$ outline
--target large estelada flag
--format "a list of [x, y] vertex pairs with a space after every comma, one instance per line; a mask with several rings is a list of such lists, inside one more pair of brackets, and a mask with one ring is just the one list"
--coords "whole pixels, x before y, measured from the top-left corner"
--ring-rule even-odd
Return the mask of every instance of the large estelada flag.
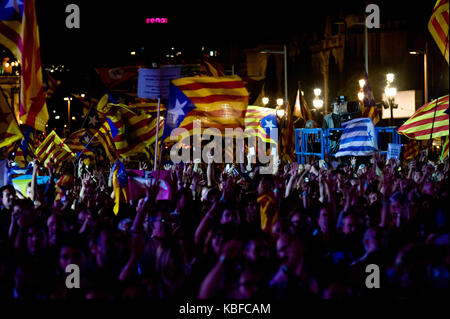
[[435, 6], [431, 17], [429, 21], [428, 26], [429, 31], [434, 39], [445, 59], [449, 63], [449, 0], [438, 0]]
[[40, 144], [36, 150], [36, 157], [42, 165], [47, 166], [51, 159], [59, 170], [66, 161], [72, 160], [75, 158], [75, 154], [71, 150], [62, 140], [56, 133], [55, 131], [51, 131], [44, 141]]
[[412, 139], [423, 140], [449, 135], [449, 116], [448, 112], [449, 104], [449, 94], [429, 102], [421, 107], [398, 129], [398, 133], [406, 136]]
[[[144, 151], [146, 147], [156, 142], [157, 118], [146, 112], [139, 112], [139, 109], [131, 108], [126, 105], [122, 104], [107, 103], [107, 97], [102, 98], [97, 107], [98, 112], [103, 113], [108, 119], [109, 128], [112, 135], [117, 156], [128, 157]], [[165, 121], [161, 118], [159, 122], [159, 129], [158, 136], [161, 138]]]
[[337, 157], [346, 156], [369, 156], [377, 152], [377, 143], [374, 125], [370, 118], [357, 118], [341, 124], [344, 129], [340, 139], [340, 144], [338, 152], [334, 155]]
[[244, 122], [245, 114], [249, 99], [249, 95], [244, 83], [239, 76], [232, 76], [228, 77], [189, 77], [171, 80], [169, 100], [167, 107], [166, 112], [163, 140], [170, 135], [173, 130], [179, 127], [187, 130], [192, 136], [195, 120], [200, 120], [202, 130], [209, 128], [215, 128], [224, 134], [226, 128], [234, 129], [239, 128], [244, 129]]
[[72, 133], [66, 138], [65, 143], [73, 152], [79, 155], [82, 154], [88, 156], [95, 156], [92, 148], [97, 142], [93, 139], [95, 132], [93, 129], [87, 129], [83, 128], [79, 130]]
[[106, 155], [110, 161], [110, 162], [114, 162], [116, 161], [118, 157], [110, 127], [108, 121], [104, 121], [102, 125], [98, 131], [96, 133], [94, 138], [96, 138], [101, 144], [104, 147]]
[[264, 142], [277, 144], [279, 140], [275, 140], [270, 137], [270, 133], [272, 129], [277, 129], [277, 123], [276, 110], [271, 108], [249, 105], [247, 108], [245, 118], [245, 125], [244, 136], [247, 138], [251, 137], [255, 137], [259, 139]]
[[0, 42], [13, 53], [20, 62], [22, 67], [22, 79], [20, 109], [20, 118], [21, 124], [27, 125], [41, 131], [45, 131], [45, 126], [49, 118], [47, 109], [43, 84], [39, 37], [39, 33], [34, 0], [3, 0], [0, 4]]

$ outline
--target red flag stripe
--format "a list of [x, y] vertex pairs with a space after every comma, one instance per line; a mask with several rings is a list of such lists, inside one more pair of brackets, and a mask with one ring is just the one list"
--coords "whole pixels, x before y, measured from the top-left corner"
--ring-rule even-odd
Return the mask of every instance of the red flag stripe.
[[177, 86], [180, 90], [184, 91], [191, 90], [212, 89], [227, 89], [244, 88], [245, 86], [243, 82], [241, 81], [224, 81], [222, 82], [199, 82], [181, 85]]
[[222, 95], [213, 95], [202, 97], [188, 97], [191, 101], [192, 103], [197, 104], [202, 104], [220, 102], [237, 102], [248, 103], [248, 96], [236, 95], [229, 95], [226, 94]]
[[[434, 118], [430, 118], [421, 120], [408, 124], [401, 126], [401, 129], [409, 129], [409, 128], [423, 125], [428, 124], [433, 122], [434, 119], [435, 124], [435, 125], [439, 123], [437, 122], [448, 120], [449, 116], [449, 115], [444, 114], [446, 115], [437, 116], [433, 119]], [[439, 125], [441, 125], [440, 122]]]
[[12, 42], [17, 45], [18, 48], [21, 53], [23, 50], [22, 38], [20, 36], [17, 32], [10, 27], [4, 23], [0, 21], [0, 33], [7, 38]]

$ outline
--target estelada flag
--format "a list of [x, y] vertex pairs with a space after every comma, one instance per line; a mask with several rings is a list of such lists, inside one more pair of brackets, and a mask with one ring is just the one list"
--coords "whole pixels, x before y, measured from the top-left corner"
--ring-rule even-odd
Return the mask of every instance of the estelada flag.
[[187, 130], [192, 136], [195, 120], [200, 120], [202, 129], [215, 128], [224, 133], [226, 128], [234, 129], [239, 128], [244, 129], [244, 123], [245, 113], [248, 103], [249, 95], [244, 83], [239, 76], [232, 76], [228, 77], [189, 77], [171, 80], [169, 99], [166, 112], [163, 140], [170, 135], [173, 130], [179, 127]]
[[0, 43], [10, 50], [20, 62], [22, 67], [22, 78], [20, 108], [20, 124], [27, 125], [41, 131], [45, 131], [45, 126], [49, 118], [45, 99], [46, 95], [44, 91], [40, 53], [39, 32], [34, 0], [14, 1], [9, 1], [5, 0], [0, 3]]
[[1, 93], [0, 95], [0, 148], [10, 145], [23, 138], [23, 135], [19, 127], [13, 114], [10, 109], [7, 101]]
[[449, 115], [447, 111], [449, 106], [449, 94], [429, 102], [421, 107], [398, 129], [398, 133], [406, 136], [411, 139], [424, 140], [449, 135]]
[[70, 149], [53, 130], [39, 146], [36, 150], [36, 157], [43, 166], [47, 167], [51, 159], [55, 162], [58, 171], [66, 161], [74, 160], [75, 155]]
[[413, 139], [410, 139], [406, 145], [404, 149], [404, 159], [406, 160], [411, 159], [415, 157], [419, 154], [419, 146], [417, 141]]
[[449, 62], [449, 0], [438, 0], [435, 6], [431, 17], [428, 24], [428, 28], [433, 38], [438, 46], [448, 64]]

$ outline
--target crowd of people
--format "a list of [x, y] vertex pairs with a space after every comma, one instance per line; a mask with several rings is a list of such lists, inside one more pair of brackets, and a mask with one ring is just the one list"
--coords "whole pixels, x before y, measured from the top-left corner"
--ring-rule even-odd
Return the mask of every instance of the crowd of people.
[[[90, 299], [149, 299], [173, 298], [228, 299], [286, 298], [335, 299], [380, 297], [397, 300], [420, 297], [433, 298], [448, 296], [449, 284], [449, 261], [448, 186], [449, 160], [432, 163], [424, 156], [408, 161], [388, 160], [378, 154], [360, 166], [354, 162], [312, 161], [308, 164], [287, 163], [280, 166], [276, 174], [261, 174], [256, 164], [250, 172], [242, 166], [229, 170], [218, 164], [167, 164], [174, 196], [168, 200], [156, 200], [159, 189], [159, 183], [147, 183], [146, 194], [135, 200], [121, 203], [118, 213], [114, 213], [114, 200], [110, 166], [87, 166], [80, 161], [75, 167], [68, 165], [58, 171], [52, 162], [45, 169], [34, 159], [32, 178], [25, 195], [11, 185], [1, 187], [0, 230], [0, 296], [4, 299], [34, 300], [57, 299], [77, 300]], [[68, 288], [66, 267], [71, 264], [78, 265], [80, 272], [80, 288]], [[37, 175], [49, 175], [48, 183], [40, 186], [36, 181]], [[379, 279], [374, 272], [366, 272], [369, 264], [379, 268]], [[62, 177], [68, 177], [66, 183], [59, 183]], [[380, 288], [369, 288], [371, 283]]]

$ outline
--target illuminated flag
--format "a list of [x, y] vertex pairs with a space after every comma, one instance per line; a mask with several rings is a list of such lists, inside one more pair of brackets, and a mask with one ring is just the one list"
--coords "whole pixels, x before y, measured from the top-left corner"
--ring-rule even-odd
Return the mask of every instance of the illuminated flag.
[[0, 3], [0, 43], [10, 50], [21, 63], [22, 69], [22, 78], [20, 108], [20, 117], [21, 123], [32, 127], [40, 131], [45, 131], [45, 126], [49, 118], [45, 98], [45, 94], [43, 86], [42, 71], [40, 55], [39, 33], [35, 7], [35, 1], [31, 0], [22, 1], [16, 0], [5, 0]]
[[[145, 147], [154, 143], [156, 139], [156, 135], [157, 119], [149, 114], [144, 112], [140, 113], [136, 113], [126, 105], [109, 103], [103, 104], [104, 100], [103, 97], [98, 106], [98, 111], [105, 114], [107, 116], [111, 134], [113, 138], [114, 144], [118, 155], [122, 157], [127, 157], [145, 151]], [[164, 121], [161, 117], [159, 124], [159, 137], [162, 137], [162, 130], [164, 126]]]
[[10, 145], [23, 138], [23, 135], [19, 127], [13, 114], [10, 109], [7, 101], [1, 93], [0, 95], [0, 148]]
[[372, 119], [374, 125], [375, 125], [379, 122], [380, 118], [380, 116], [377, 108], [372, 89], [370, 85], [367, 73], [365, 73], [365, 83], [363, 89], [364, 95], [363, 104], [362, 117], [364, 118], [368, 118]]
[[75, 153], [79, 154], [82, 152], [83, 155], [88, 155], [93, 156], [94, 154], [92, 148], [96, 142], [93, 139], [90, 144], [89, 142], [95, 131], [88, 129], [83, 128], [70, 134], [65, 141], [65, 144]]
[[302, 93], [301, 95], [301, 89], [299, 88], [297, 92], [296, 100], [294, 110], [294, 115], [304, 120], [305, 123], [310, 120], [313, 120], [313, 118], [310, 110], [303, 95]]
[[96, 71], [100, 77], [105, 86], [109, 88], [112, 88], [138, 75], [136, 66], [121, 66], [123, 67], [109, 68], [97, 68]]
[[374, 124], [370, 118], [357, 118], [341, 124], [344, 129], [340, 139], [340, 144], [338, 152], [334, 155], [337, 157], [348, 156], [369, 156], [374, 154], [377, 150], [377, 145]]
[[447, 111], [449, 106], [449, 94], [429, 102], [421, 107], [398, 129], [398, 133], [407, 136], [408, 138], [420, 140], [430, 139], [432, 134], [432, 138], [435, 138], [449, 135], [449, 115]]
[[192, 133], [194, 120], [200, 120], [202, 129], [209, 128], [217, 128], [223, 133], [226, 128], [244, 128], [244, 123], [245, 113], [249, 97], [243, 81], [237, 76], [231, 77], [189, 77], [172, 80], [170, 88], [170, 94], [166, 112], [163, 140], [171, 134], [172, 130], [178, 127], [183, 128]]
[[51, 132], [44, 141], [40, 144], [36, 150], [36, 158], [40, 161], [41, 165], [47, 166], [50, 160], [52, 158], [54, 162], [59, 170], [65, 161], [73, 160], [75, 157], [75, 155], [70, 149], [60, 138], [55, 131], [51, 131]]
[[404, 158], [405, 160], [412, 159], [418, 155], [419, 153], [419, 146], [417, 141], [413, 139], [410, 139], [406, 145], [404, 149]]
[[278, 142], [271, 139], [270, 136], [270, 131], [273, 129], [277, 129], [277, 122], [276, 111], [275, 109], [249, 105], [247, 108], [245, 118], [245, 126], [244, 137], [250, 137], [254, 136], [264, 142], [272, 143], [277, 144]]
[[117, 156], [113, 138], [111, 132], [110, 126], [106, 120], [95, 135], [95, 138], [101, 143], [105, 150], [107, 156], [110, 161], [112, 162], [117, 160]]
[[448, 64], [449, 62], [449, 0], [438, 0], [435, 6], [431, 17], [428, 24], [428, 29]]

